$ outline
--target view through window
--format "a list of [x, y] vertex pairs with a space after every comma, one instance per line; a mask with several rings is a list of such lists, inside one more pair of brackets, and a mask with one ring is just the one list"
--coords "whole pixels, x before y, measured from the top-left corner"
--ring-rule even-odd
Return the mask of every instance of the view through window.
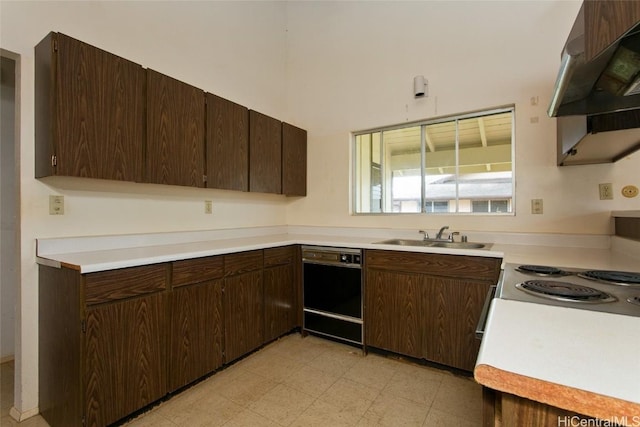
[[493, 214], [513, 212], [513, 138], [514, 108], [510, 107], [373, 130], [354, 134], [354, 213], [474, 213]]

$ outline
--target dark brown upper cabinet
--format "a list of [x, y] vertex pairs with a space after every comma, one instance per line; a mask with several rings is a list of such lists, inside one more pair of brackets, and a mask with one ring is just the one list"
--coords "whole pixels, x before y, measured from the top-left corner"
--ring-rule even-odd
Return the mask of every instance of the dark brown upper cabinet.
[[202, 90], [150, 69], [147, 72], [147, 135], [146, 158], [146, 182], [161, 184], [204, 187], [204, 165], [205, 141], [204, 137], [205, 121], [205, 96]]
[[129, 181], [141, 181], [143, 176], [144, 136], [144, 94], [146, 74], [142, 66], [62, 34], [51, 32], [35, 48], [35, 178], [55, 175]]
[[640, 2], [636, 1], [620, 0], [588, 0], [584, 2], [585, 54], [586, 60], [589, 61], [595, 57], [607, 47], [618, 39], [640, 21]]
[[249, 113], [246, 107], [207, 92], [206, 97], [207, 116], [206, 121], [206, 156], [207, 188], [213, 188], [244, 191], [249, 191]]
[[250, 109], [249, 114], [249, 186], [250, 192], [256, 192], [282, 194], [282, 125], [280, 121]]
[[306, 196], [307, 178], [307, 132], [304, 130], [289, 124], [282, 122], [282, 193], [288, 196]]

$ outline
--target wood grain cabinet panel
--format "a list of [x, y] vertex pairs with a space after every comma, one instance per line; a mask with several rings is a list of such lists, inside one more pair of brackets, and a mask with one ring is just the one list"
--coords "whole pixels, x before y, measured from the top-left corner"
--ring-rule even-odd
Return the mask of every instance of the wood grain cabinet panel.
[[395, 251], [365, 250], [365, 336], [367, 345], [434, 362], [469, 371], [473, 370], [480, 343], [475, 337], [475, 330], [488, 289], [498, 281], [501, 259], [490, 258]]
[[426, 328], [424, 330], [424, 354], [426, 359], [449, 366], [469, 371], [473, 370], [481, 342], [475, 336], [475, 330], [490, 283], [444, 278], [430, 278], [425, 279], [424, 294], [424, 315]]
[[366, 272], [365, 315], [365, 332], [366, 344], [372, 346], [418, 358], [423, 357], [422, 339], [424, 326], [421, 322], [423, 315], [423, 299], [422, 294], [424, 286], [422, 277], [418, 274], [383, 271], [368, 268]]
[[223, 319], [222, 280], [214, 280], [192, 285], [175, 288], [171, 294], [171, 328], [169, 352], [169, 368], [168, 391], [174, 391], [217, 369], [222, 365], [223, 345]]
[[224, 319], [225, 349], [224, 362], [228, 363], [246, 354], [262, 345], [264, 341], [264, 306], [263, 261], [263, 250], [257, 250], [228, 255], [224, 256], [225, 267], [224, 292], [223, 300], [224, 312]]
[[265, 268], [264, 273], [264, 325], [265, 332], [264, 341], [269, 342], [287, 333], [293, 329], [295, 320], [293, 277], [293, 266], [289, 264]]
[[150, 265], [85, 274], [85, 304], [91, 305], [128, 298], [143, 294], [161, 291], [167, 288], [167, 264], [159, 264], [155, 265]]
[[607, 47], [618, 39], [640, 21], [640, 2], [636, 1], [620, 0], [588, 0], [583, 3], [584, 10], [585, 46], [585, 57], [588, 62], [594, 58]]
[[[548, 426], [573, 425], [578, 426], [607, 425], [601, 420], [539, 402], [534, 401], [518, 396], [493, 390], [483, 387], [483, 420], [482, 425], [487, 427], [516, 426]], [[609, 425], [614, 425], [615, 420], [610, 420]]]
[[306, 196], [307, 184], [307, 132], [304, 130], [284, 122], [282, 124], [282, 193], [288, 196]]
[[36, 93], [35, 108], [36, 136], [36, 178], [54, 175], [141, 182], [143, 177], [144, 155], [145, 88], [146, 76], [144, 69], [139, 65], [107, 52], [59, 33], [51, 33], [35, 47], [35, 67]]
[[287, 265], [292, 263], [295, 255], [293, 246], [286, 246], [284, 247], [280, 247], [265, 249], [264, 252], [264, 268], [268, 267], [280, 265]]
[[180, 286], [198, 283], [224, 277], [224, 258], [221, 256], [206, 257], [176, 261], [172, 262], [172, 288]]
[[397, 251], [367, 250], [367, 266], [391, 270], [413, 272], [435, 276], [458, 278], [468, 278], [474, 280], [485, 280], [494, 281], [499, 275], [501, 259], [475, 256], [450, 255], [430, 253], [417, 253]]
[[280, 121], [250, 109], [249, 114], [249, 188], [251, 192], [273, 193], [278, 194], [282, 194], [282, 126]]
[[293, 247], [287, 247], [264, 249], [264, 316], [265, 342], [271, 341], [292, 330], [295, 326], [297, 313], [295, 308], [296, 298], [294, 284]]
[[212, 188], [245, 191], [249, 191], [249, 113], [246, 107], [209, 93], [206, 93], [206, 100], [207, 117], [206, 122], [206, 157], [207, 187]]
[[146, 158], [146, 182], [161, 184], [204, 187], [205, 147], [205, 96], [202, 90], [150, 69], [147, 72], [147, 135]]
[[[166, 395], [168, 294], [166, 287], [168, 264], [149, 265], [82, 275], [74, 270], [41, 266], [39, 279], [40, 379], [39, 389], [43, 417], [52, 427], [105, 426], [117, 421]], [[136, 291], [126, 292], [127, 285]]]
[[264, 261], [263, 250], [255, 250], [253, 251], [242, 252], [224, 256], [224, 271], [225, 277], [237, 275], [254, 271], [262, 270]]
[[60, 269], [39, 264], [39, 286], [38, 311], [39, 333], [38, 339], [39, 387], [39, 411], [50, 426], [81, 426], [84, 410], [83, 406], [84, 398], [83, 375], [81, 371], [83, 335], [81, 325], [80, 275], [76, 271], [64, 268]]
[[224, 278], [224, 313], [225, 335], [225, 363], [228, 363], [248, 353], [262, 345], [264, 341], [263, 296], [263, 282], [262, 271], [254, 271]]
[[84, 361], [85, 410], [86, 426], [104, 426], [112, 423], [166, 395], [166, 322], [167, 312], [166, 293], [158, 293], [112, 304], [99, 305], [87, 310]]

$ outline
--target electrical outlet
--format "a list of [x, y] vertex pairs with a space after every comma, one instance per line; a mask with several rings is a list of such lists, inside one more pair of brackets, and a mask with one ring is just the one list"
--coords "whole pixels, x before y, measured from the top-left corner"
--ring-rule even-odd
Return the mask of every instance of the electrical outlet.
[[600, 184], [599, 185], [599, 196], [600, 200], [611, 200], [613, 199], [613, 195], [612, 184], [610, 183], [602, 183]]
[[531, 213], [534, 214], [543, 214], [543, 199], [531, 199]]
[[633, 198], [637, 196], [639, 192], [638, 187], [637, 187], [633, 185], [628, 185], [624, 187], [623, 187], [621, 191], [622, 195], [625, 197], [629, 198]]
[[64, 215], [64, 196], [60, 195], [49, 195], [49, 215]]
[[212, 201], [210, 200], [205, 200], [204, 211], [205, 214], [212, 214]]

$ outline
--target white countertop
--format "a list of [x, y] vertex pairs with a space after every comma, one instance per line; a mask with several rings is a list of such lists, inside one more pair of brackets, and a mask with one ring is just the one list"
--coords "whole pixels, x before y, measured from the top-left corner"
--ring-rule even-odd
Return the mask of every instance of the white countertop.
[[[419, 238], [405, 232], [392, 230], [332, 229], [309, 227], [267, 227], [265, 228], [137, 235], [78, 237], [37, 239], [37, 262], [58, 267], [63, 265], [86, 273], [230, 253], [295, 244], [394, 250], [503, 258], [505, 262], [553, 265], [563, 267], [609, 269], [637, 271], [640, 263], [640, 242], [621, 243], [618, 251], [610, 249], [608, 240], [604, 244], [602, 236], [550, 236], [542, 238], [538, 235], [479, 235], [470, 237], [470, 241], [491, 243], [490, 249], [458, 249], [386, 245], [375, 243], [392, 237], [409, 238]], [[521, 244], [528, 241], [533, 244]]]
[[640, 317], [627, 316], [508, 300], [494, 299], [491, 306], [479, 355], [477, 365], [489, 365], [512, 373], [631, 402], [640, 403]]
[[286, 233], [260, 236], [205, 240], [192, 242], [160, 244], [148, 246], [122, 247], [93, 250], [79, 250], [75, 252], [57, 252], [46, 246], [56, 240], [62, 241], [67, 239], [38, 239], [38, 263], [56, 266], [62, 265], [77, 269], [82, 273], [86, 273], [187, 259], [282, 246], [294, 244], [360, 248], [365, 249], [381, 249], [461, 255], [482, 256], [502, 258], [504, 253], [495, 250], [475, 249], [459, 249], [420, 247], [412, 247], [380, 244], [374, 243], [385, 239], [385, 237], [372, 238], [368, 237], [293, 234]]

